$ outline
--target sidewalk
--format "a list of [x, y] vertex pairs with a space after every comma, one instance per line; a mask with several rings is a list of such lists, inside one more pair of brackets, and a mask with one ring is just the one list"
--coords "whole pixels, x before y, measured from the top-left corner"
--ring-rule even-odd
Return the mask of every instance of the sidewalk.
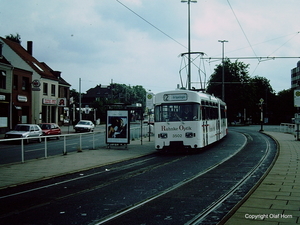
[[289, 224], [300, 224], [300, 154], [300, 141], [296, 141], [294, 135], [276, 132], [264, 132], [279, 142], [279, 155], [273, 167], [258, 187], [230, 218], [224, 225], [231, 225], [266, 224], [270, 225]]

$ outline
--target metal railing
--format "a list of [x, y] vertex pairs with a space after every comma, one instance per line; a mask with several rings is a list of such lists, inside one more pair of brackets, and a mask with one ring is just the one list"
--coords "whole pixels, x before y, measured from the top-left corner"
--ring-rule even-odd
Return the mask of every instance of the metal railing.
[[[77, 146], [76, 149], [78, 152], [87, 149], [93, 150], [92, 149], [102, 148], [105, 146], [106, 142], [105, 132], [88, 132], [86, 133], [80, 133], [66, 134], [46, 136], [34, 137], [24, 138], [4, 139], [0, 139], [0, 149], [5, 147], [8, 142], [15, 142], [20, 143], [21, 161], [23, 164], [25, 161], [25, 151], [26, 153], [25, 147], [29, 140], [38, 139], [40, 138], [44, 145], [43, 148], [43, 158], [48, 158], [49, 154], [49, 138], [56, 138], [63, 139], [62, 144], [62, 155], [66, 155], [68, 151], [67, 145], [72, 142], [76, 142]], [[154, 132], [152, 127], [149, 134], [149, 125], [141, 125], [143, 126], [130, 127], [130, 140], [134, 140], [151, 135]], [[84, 135], [91, 135], [87, 142], [92, 143], [87, 147], [83, 148], [83, 140]], [[0, 157], [5, 157], [5, 155], [2, 155], [1, 150], [0, 152]]]
[[286, 123], [281, 123], [280, 126], [280, 132], [289, 133], [294, 134], [296, 130], [296, 124]]
[[[149, 135], [153, 134], [154, 131], [153, 126], [154, 125], [150, 125], [150, 130], [148, 125], [143, 125], [141, 130], [141, 127], [136, 127], [130, 128], [130, 139], [133, 140], [140, 138], [141, 136], [145, 137], [149, 137]], [[142, 134], [141, 132], [142, 130]]]

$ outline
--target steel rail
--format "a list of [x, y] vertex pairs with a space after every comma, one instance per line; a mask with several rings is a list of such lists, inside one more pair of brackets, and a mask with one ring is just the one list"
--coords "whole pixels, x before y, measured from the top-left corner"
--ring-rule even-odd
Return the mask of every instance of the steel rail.
[[[4, 199], [6, 198], [24, 194], [40, 190], [45, 189], [51, 187], [60, 185], [75, 181], [88, 178], [89, 177], [98, 175], [103, 173], [107, 173], [107, 171], [114, 170], [122, 170], [136, 166], [137, 164], [141, 164], [145, 162], [153, 159], [155, 157], [151, 157], [149, 158], [135, 162], [116, 168], [114, 167], [108, 170], [101, 171], [92, 173], [87, 175], [77, 177], [58, 182], [53, 183], [48, 185], [41, 186], [36, 188], [29, 189], [24, 191], [17, 192], [12, 194], [9, 194], [4, 196], [0, 196], [0, 199]], [[108, 184], [102, 185], [104, 184], [100, 185], [103, 186], [107, 185]], [[93, 189], [95, 189], [94, 187]]]
[[263, 138], [267, 144], [264, 155], [263, 156], [257, 164], [237, 183], [226, 193], [221, 196], [218, 200], [214, 202], [202, 212], [186, 223], [184, 224], [187, 225], [196, 225], [201, 224], [206, 217], [212, 212], [216, 209], [239, 189], [240, 189], [242, 185], [244, 185], [249, 178], [254, 174], [265, 161], [267, 157], [270, 153], [271, 145], [269, 140], [263, 136]]

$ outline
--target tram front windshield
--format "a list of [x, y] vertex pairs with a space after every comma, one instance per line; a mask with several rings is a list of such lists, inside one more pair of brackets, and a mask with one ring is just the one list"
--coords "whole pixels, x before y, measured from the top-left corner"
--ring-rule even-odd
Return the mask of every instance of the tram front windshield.
[[200, 119], [200, 105], [196, 103], [191, 103], [189, 104], [165, 104], [159, 105], [155, 107], [155, 122], [164, 122], [183, 121], [196, 121]]

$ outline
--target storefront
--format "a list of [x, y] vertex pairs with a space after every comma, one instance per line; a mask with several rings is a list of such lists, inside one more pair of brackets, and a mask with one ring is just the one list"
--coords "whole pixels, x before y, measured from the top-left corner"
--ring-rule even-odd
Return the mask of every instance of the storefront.
[[0, 133], [4, 133], [9, 130], [10, 126], [10, 94], [6, 93], [0, 93], [0, 129]]
[[55, 99], [43, 98], [42, 104], [43, 102], [42, 109], [41, 118], [42, 122], [49, 123], [57, 123], [57, 99]]

